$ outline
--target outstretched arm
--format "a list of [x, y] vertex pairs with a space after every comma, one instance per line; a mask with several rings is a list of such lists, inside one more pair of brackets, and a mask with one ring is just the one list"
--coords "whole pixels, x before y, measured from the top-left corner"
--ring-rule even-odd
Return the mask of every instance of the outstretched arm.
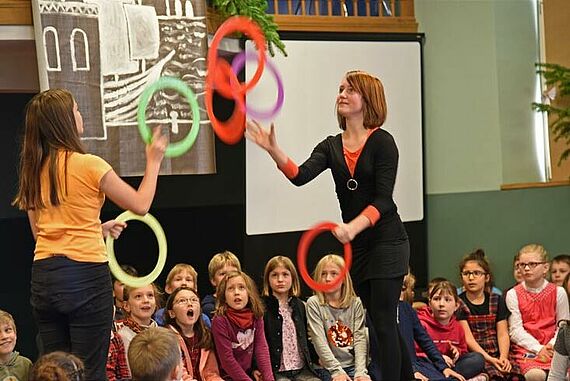
[[146, 214], [150, 208], [155, 194], [159, 170], [167, 144], [167, 140], [166, 136], [161, 135], [159, 126], [154, 131], [152, 141], [146, 148], [146, 167], [143, 179], [137, 190], [132, 187], [119, 177], [114, 170], [108, 171], [101, 180], [100, 187], [103, 192], [115, 203], [120, 207], [132, 211], [137, 214], [142, 215]]

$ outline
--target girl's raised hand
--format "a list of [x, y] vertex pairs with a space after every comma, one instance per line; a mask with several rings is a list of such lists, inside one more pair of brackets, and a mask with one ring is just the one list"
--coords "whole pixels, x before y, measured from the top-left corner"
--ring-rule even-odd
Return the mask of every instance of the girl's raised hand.
[[265, 130], [257, 121], [253, 120], [247, 120], [246, 126], [245, 137], [265, 150], [270, 151], [276, 148], [277, 144], [275, 134], [274, 124], [272, 123], [269, 131]]
[[168, 137], [162, 134], [160, 125], [154, 128], [151, 142], [146, 146], [146, 156], [148, 162], [160, 163], [163, 159], [166, 148], [168, 144]]

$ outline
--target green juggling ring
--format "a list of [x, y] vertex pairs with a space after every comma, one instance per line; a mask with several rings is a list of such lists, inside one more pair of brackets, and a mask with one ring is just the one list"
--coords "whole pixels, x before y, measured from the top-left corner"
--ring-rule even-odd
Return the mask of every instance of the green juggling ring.
[[173, 89], [185, 97], [189, 104], [192, 112], [193, 120], [192, 126], [185, 138], [177, 142], [171, 143], [167, 146], [165, 153], [165, 157], [176, 157], [180, 156], [189, 150], [195, 142], [199, 132], [200, 122], [200, 112], [197, 99], [194, 93], [182, 80], [172, 77], [163, 76], [146, 88], [141, 95], [138, 107], [137, 114], [138, 128], [143, 140], [147, 144], [151, 143], [152, 133], [146, 123], [146, 117], [145, 112], [152, 96], [155, 92], [164, 89]]
[[157, 219], [148, 213], [143, 216], [137, 215], [130, 211], [125, 211], [114, 219], [124, 222], [131, 220], [138, 220], [148, 225], [153, 231], [157, 239], [159, 252], [156, 266], [148, 275], [141, 277], [135, 277], [128, 274], [119, 267], [114, 251], [114, 238], [109, 234], [106, 240], [106, 245], [109, 262], [109, 267], [116, 279], [128, 286], [138, 288], [150, 284], [156, 280], [165, 266], [167, 250], [167, 244], [165, 234]]

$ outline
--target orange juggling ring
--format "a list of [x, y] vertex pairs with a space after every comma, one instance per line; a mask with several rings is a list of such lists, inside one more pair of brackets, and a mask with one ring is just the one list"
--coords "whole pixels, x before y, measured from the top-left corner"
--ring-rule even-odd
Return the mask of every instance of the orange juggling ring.
[[[208, 54], [208, 73], [206, 77], [206, 108], [212, 127], [218, 138], [227, 144], [235, 144], [242, 138], [245, 128], [245, 113], [236, 106], [233, 116], [227, 121], [223, 123], [215, 117], [213, 107], [213, 94], [214, 90], [229, 99], [243, 99], [245, 93], [251, 89], [259, 82], [265, 66], [266, 57], [265, 53], [266, 43], [263, 32], [250, 18], [236, 16], [228, 19], [218, 28], [211, 43]], [[250, 37], [255, 43], [258, 53], [258, 64], [254, 75], [248, 83], [240, 84], [235, 73], [231, 69], [230, 65], [224, 60], [219, 58], [217, 54], [219, 45], [223, 37], [234, 32], [240, 32]]]
[[331, 231], [338, 225], [331, 222], [322, 222], [312, 227], [302, 235], [298, 245], [297, 256], [297, 263], [299, 270], [301, 276], [305, 282], [312, 290], [317, 291], [326, 292], [336, 287], [341, 283], [342, 283], [352, 264], [352, 247], [349, 242], [344, 244], [344, 255], [345, 267], [341, 269], [341, 271], [337, 278], [332, 283], [323, 283], [315, 281], [310, 275], [307, 269], [306, 261], [309, 247], [316, 237], [326, 231]]

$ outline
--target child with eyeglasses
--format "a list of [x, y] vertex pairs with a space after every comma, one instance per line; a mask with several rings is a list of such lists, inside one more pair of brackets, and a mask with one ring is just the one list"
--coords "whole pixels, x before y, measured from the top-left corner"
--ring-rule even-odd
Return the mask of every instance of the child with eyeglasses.
[[520, 249], [518, 268], [523, 277], [523, 281], [507, 292], [506, 299], [507, 306], [511, 313], [508, 320], [511, 343], [511, 352], [527, 381], [544, 381], [550, 368], [553, 355], [553, 347], [556, 335], [556, 321], [567, 320], [570, 314], [567, 295], [565, 290], [545, 280], [549, 269], [548, 255], [544, 247], [538, 244], [529, 244]]
[[184, 371], [189, 375], [189, 379], [205, 381], [222, 381], [217, 363], [212, 335], [201, 315], [200, 299], [195, 289], [183, 286], [172, 290], [165, 307], [167, 328], [176, 333], [182, 355], [182, 360], [184, 367]]
[[462, 306], [456, 315], [465, 332], [467, 343], [470, 350], [482, 354], [485, 360], [485, 372], [492, 381], [505, 380], [522, 379], [518, 367], [509, 356], [510, 343], [507, 320], [509, 312], [502, 296], [489, 290], [493, 279], [489, 262], [483, 250], [479, 249], [466, 255], [459, 264], [459, 269], [464, 291], [459, 296], [462, 302]]

